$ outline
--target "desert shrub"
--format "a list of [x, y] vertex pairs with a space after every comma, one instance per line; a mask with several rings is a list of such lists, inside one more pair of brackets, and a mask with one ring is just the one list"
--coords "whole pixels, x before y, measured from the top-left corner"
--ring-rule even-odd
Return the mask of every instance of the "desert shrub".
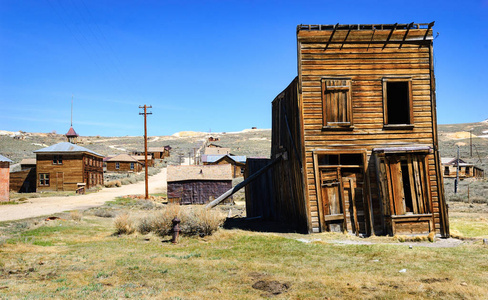
[[142, 200], [138, 200], [136, 204], [143, 210], [151, 210], [155, 208], [154, 202], [149, 200], [141, 199]]
[[116, 182], [114, 181], [107, 181], [109, 182], [105, 182], [105, 184], [104, 184], [106, 188], [112, 188], [116, 186]]
[[217, 210], [209, 210], [204, 207], [198, 207], [194, 209], [187, 211], [187, 213], [181, 215], [181, 222], [180, 224], [181, 232], [186, 235], [210, 235], [214, 232], [223, 224], [224, 218], [221, 213]]
[[128, 214], [121, 214], [114, 220], [114, 224], [116, 229], [116, 234], [132, 234], [135, 230], [134, 225], [132, 220]]
[[115, 182], [115, 186], [117, 187], [121, 187], [122, 185], [121, 181], [120, 180], [116, 180]]
[[176, 215], [181, 220], [180, 225], [180, 234], [190, 236], [199, 235], [201, 236], [210, 235], [220, 227], [225, 219], [223, 215], [218, 210], [208, 210], [203, 207], [192, 208], [188, 207], [182, 210], [178, 204], [169, 204], [158, 212], [141, 219], [138, 225], [138, 231], [144, 234], [151, 231], [160, 236], [166, 236], [172, 234], [172, 221]]
[[115, 217], [115, 213], [112, 211], [104, 209], [97, 209], [96, 211], [95, 209], [94, 215], [98, 217], [108, 218], [112, 218]]
[[81, 212], [76, 210], [77, 211], [71, 211], [70, 214], [71, 219], [75, 221], [81, 221], [82, 217], [82, 213]]
[[130, 178], [125, 178], [121, 180], [121, 184], [123, 185], [127, 185], [131, 183], [129, 179]]
[[88, 192], [97, 192], [102, 189], [102, 186], [101, 185], [97, 185], [88, 189]]

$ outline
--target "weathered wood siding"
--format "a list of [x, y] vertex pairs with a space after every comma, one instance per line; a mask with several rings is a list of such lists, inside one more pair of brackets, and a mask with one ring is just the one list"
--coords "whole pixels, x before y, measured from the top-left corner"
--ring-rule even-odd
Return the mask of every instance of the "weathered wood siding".
[[[135, 168], [131, 169], [131, 162], [119, 162], [119, 167], [117, 170], [116, 166], [116, 162], [112, 161], [107, 161], [107, 171], [116, 172], [141, 172], [143, 168], [141, 163], [136, 162], [132, 162], [134, 163], [134, 167]], [[148, 162], [148, 163], [152, 160], [149, 160]]]
[[[232, 188], [232, 180], [190, 180], [184, 181], [167, 182], [167, 195], [169, 201], [182, 204], [205, 204], [210, 202]], [[232, 202], [232, 197], [229, 197], [225, 202]]]
[[31, 168], [15, 172], [10, 172], [10, 190], [14, 192], [23, 193], [36, 192], [36, 168]]
[[[245, 187], [246, 207], [246, 217], [262, 217], [263, 220], [273, 220], [277, 219], [276, 212], [276, 207], [273, 194], [272, 169], [268, 169], [268, 171], [261, 175], [255, 180], [251, 182]], [[257, 172], [270, 163], [270, 159], [249, 158], [246, 162], [244, 177], [246, 179], [251, 175]]]
[[224, 157], [224, 158], [216, 162], [206, 162], [202, 164], [205, 165], [221, 165], [230, 164], [232, 167], [232, 174], [233, 178], [242, 177], [243, 177], [242, 169], [246, 166], [240, 163], [237, 163], [233, 160], [228, 157]]
[[[432, 41], [432, 29], [415, 29], [408, 32], [408, 42], [402, 42], [406, 34], [406, 30], [341, 30], [334, 32], [330, 30], [300, 30], [297, 35], [298, 43], [299, 101], [301, 124], [295, 126], [303, 129], [304, 138], [300, 149], [304, 154], [305, 185], [308, 209], [311, 213], [311, 231], [322, 231], [317, 213], [319, 205], [316, 193], [316, 176], [314, 172], [313, 151], [320, 148], [335, 149], [366, 149], [368, 158], [370, 162], [371, 151], [374, 147], [385, 147], [409, 144], [418, 144], [431, 146], [434, 150], [434, 154], [429, 156], [429, 171], [436, 230], [447, 231], [441, 227], [446, 220], [441, 221], [441, 211], [440, 206], [444, 205], [439, 176], [439, 160], [437, 145], [435, 107], [435, 85], [433, 72]], [[354, 128], [343, 130], [329, 130], [323, 128], [322, 79], [328, 77], [348, 77], [351, 81], [352, 121]], [[413, 128], [386, 128], [384, 117], [383, 90], [383, 79], [395, 77], [411, 78]], [[381, 218], [380, 202], [374, 164], [370, 163], [368, 168], [371, 180], [371, 189], [373, 208], [375, 219], [375, 230], [381, 231]]]
[[[85, 153], [69, 154], [61, 154], [62, 160], [62, 164], [53, 164], [53, 159], [55, 154], [38, 154], [37, 155], [36, 179], [37, 191], [75, 191], [78, 187], [78, 183], [85, 183], [87, 188], [89, 188], [99, 184], [103, 186], [103, 165], [102, 158], [96, 157]], [[49, 186], [40, 185], [40, 174], [49, 174]]]
[[279, 95], [272, 101], [272, 159], [285, 153], [285, 157], [272, 168], [273, 172], [273, 183], [279, 183], [272, 186], [276, 212], [277, 221], [282, 221], [293, 222], [300, 230], [311, 231], [311, 225], [310, 220], [312, 216], [305, 202], [302, 169], [304, 162], [302, 158], [302, 138], [300, 128], [300, 118], [298, 96], [298, 78], [295, 78], [289, 86]]

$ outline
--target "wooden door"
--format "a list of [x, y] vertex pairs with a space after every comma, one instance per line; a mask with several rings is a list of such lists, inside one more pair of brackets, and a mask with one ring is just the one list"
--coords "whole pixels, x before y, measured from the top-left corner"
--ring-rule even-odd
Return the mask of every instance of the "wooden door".
[[59, 191], [64, 191], [64, 173], [62, 172], [57, 172], [56, 179], [56, 185], [57, 183], [56, 190]]
[[[323, 213], [323, 218], [325, 223], [330, 231], [341, 231], [346, 229], [345, 219], [345, 215], [343, 190], [340, 175], [339, 169], [331, 168], [324, 168], [320, 170], [321, 193]], [[338, 228], [336, 227], [342, 223], [342, 228]], [[333, 226], [332, 223], [336, 223]]]

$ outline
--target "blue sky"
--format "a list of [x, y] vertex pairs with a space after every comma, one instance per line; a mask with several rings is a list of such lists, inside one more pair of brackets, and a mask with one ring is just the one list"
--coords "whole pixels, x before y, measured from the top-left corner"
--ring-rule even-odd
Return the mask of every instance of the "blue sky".
[[71, 99], [74, 94], [73, 128], [81, 135], [123, 136], [143, 134], [143, 120], [138, 105], [152, 105], [152, 115], [148, 117], [148, 135], [167, 135], [186, 130], [221, 132], [239, 131], [254, 126], [261, 128], [271, 128], [271, 102], [297, 74], [296, 57], [296, 25], [301, 24], [321, 24], [424, 23], [435, 21], [434, 32], [440, 32], [434, 43], [438, 120], [439, 124], [478, 122], [488, 118], [488, 99], [485, 89], [488, 65], [488, 0], [472, 1], [233, 1], [184, 1], [133, 1], [39, 0], [34, 1], [0, 0], [0, 130], [65, 133], [69, 129]]

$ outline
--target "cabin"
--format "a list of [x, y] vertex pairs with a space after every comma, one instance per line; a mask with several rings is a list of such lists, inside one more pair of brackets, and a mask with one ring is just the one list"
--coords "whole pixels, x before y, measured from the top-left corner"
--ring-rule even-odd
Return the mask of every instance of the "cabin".
[[22, 171], [37, 167], [36, 166], [36, 159], [34, 158], [26, 158], [21, 160], [20, 165]]
[[205, 204], [217, 198], [228, 190], [232, 188], [232, 170], [229, 164], [223, 165], [184, 165], [176, 166], [170, 165], [167, 169], [167, 193], [168, 201], [172, 203], [189, 204]]
[[[131, 155], [131, 157], [132, 157], [138, 161], [144, 168], [145, 164], [145, 156], [143, 155]], [[148, 167], [152, 167], [154, 166], [154, 162], [151, 155], [150, 157], [149, 153], [147, 156], [147, 161]]]
[[[165, 158], [170, 156], [170, 152], [172, 148], [171, 146], [167, 145], [168, 146], [160, 147], [149, 147], [147, 148], [147, 152], [148, 156], [151, 156], [153, 160], [158, 159], [158, 160], [162, 160]], [[135, 156], [145, 155], [145, 151], [143, 150], [141, 151], [133, 151], [131, 154]]]
[[10, 165], [13, 161], [2, 155], [0, 155], [0, 202], [7, 201], [11, 200], [10, 199]]
[[202, 155], [202, 161], [203, 165], [219, 165], [230, 164], [232, 168], [232, 174], [233, 178], [242, 177], [244, 172], [246, 161], [246, 156], [223, 155]]
[[441, 158], [441, 162], [443, 171], [444, 178], [456, 178], [458, 175], [460, 179], [469, 178], [478, 178], [476, 179], [484, 178], [484, 170], [476, 166], [461, 159], [459, 159], [459, 171], [457, 171], [458, 163], [456, 158], [451, 158]]
[[138, 160], [131, 156], [127, 154], [120, 154], [111, 158], [106, 161], [106, 171], [111, 172], [141, 172], [143, 168], [143, 164], [141, 164]]
[[90, 188], [99, 185], [103, 185], [103, 156], [93, 151], [78, 145], [73, 144], [69, 142], [63, 142], [51, 146], [34, 151], [37, 163], [36, 168], [36, 184], [37, 192], [48, 191], [74, 191], [81, 187]]
[[[427, 234], [434, 231], [442, 237], [449, 237], [448, 214], [444, 194], [438, 145], [433, 47], [433, 24], [397, 24], [371, 25], [301, 25], [297, 26], [298, 76], [272, 102], [272, 159], [275, 163], [272, 169], [272, 201], [275, 211], [269, 213], [274, 219], [295, 223], [300, 230], [309, 233], [329, 231], [348, 232], [358, 235]], [[250, 213], [259, 216], [259, 210]], [[255, 203], [253, 199], [245, 199], [250, 203]]]
[[218, 137], [211, 136], [207, 138], [207, 141], [210, 142], [220, 141], [220, 138]]

